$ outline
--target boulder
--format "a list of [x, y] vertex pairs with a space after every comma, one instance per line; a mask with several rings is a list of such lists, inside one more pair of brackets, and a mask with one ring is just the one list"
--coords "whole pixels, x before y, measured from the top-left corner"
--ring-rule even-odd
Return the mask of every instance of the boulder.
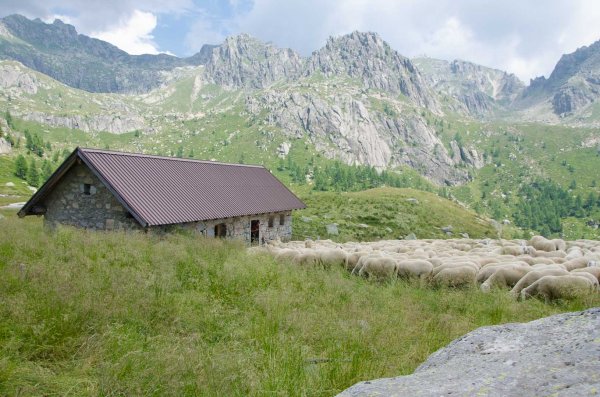
[[479, 328], [459, 338], [430, 356], [412, 375], [361, 382], [342, 392], [339, 396], [440, 396], [444, 395], [531, 396], [538, 395], [584, 396], [597, 394], [600, 388], [600, 308], [593, 308], [585, 311], [555, 315], [530, 322], [509, 324]]
[[326, 225], [326, 229], [328, 234], [331, 235], [338, 235], [339, 233], [337, 225], [338, 226], [337, 222], [332, 224], [330, 224]]

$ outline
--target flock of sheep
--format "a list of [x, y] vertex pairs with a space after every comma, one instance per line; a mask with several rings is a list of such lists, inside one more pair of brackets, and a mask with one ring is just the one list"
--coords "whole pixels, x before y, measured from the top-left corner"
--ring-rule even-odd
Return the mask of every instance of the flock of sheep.
[[250, 248], [256, 251], [269, 251], [278, 262], [302, 266], [343, 267], [353, 274], [371, 279], [414, 278], [433, 286], [457, 287], [479, 285], [483, 293], [495, 288], [511, 288], [511, 294], [516, 298], [542, 297], [547, 301], [555, 299], [567, 299], [598, 292], [600, 276], [600, 241], [581, 240], [565, 242], [561, 239], [549, 240], [541, 236], [535, 236], [530, 240], [455, 239], [451, 240], [394, 240], [365, 243], [337, 243], [327, 240], [282, 243], [278, 241], [271, 242], [264, 247]]

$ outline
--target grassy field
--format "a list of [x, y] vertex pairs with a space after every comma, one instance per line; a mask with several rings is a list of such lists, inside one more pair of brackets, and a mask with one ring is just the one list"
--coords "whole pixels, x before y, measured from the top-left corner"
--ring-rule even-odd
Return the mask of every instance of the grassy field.
[[515, 303], [502, 291], [486, 295], [476, 290], [434, 290], [399, 281], [378, 284], [350, 275], [341, 270], [302, 269], [274, 262], [269, 256], [249, 256], [241, 245], [217, 240], [202, 240], [186, 235], [157, 236], [138, 234], [87, 232], [65, 228], [51, 234], [44, 233], [40, 219], [17, 219], [14, 212], [5, 210], [0, 221], [0, 356], [0, 395], [80, 396], [152, 395], [263, 396], [282, 395], [331, 396], [360, 380], [411, 373], [428, 355], [457, 337], [480, 326], [533, 319], [560, 312], [579, 310], [600, 304], [600, 298], [548, 305], [536, 300]]
[[[460, 237], [463, 232], [474, 238], [489, 237], [498, 237], [498, 231], [492, 227], [489, 221], [455, 203], [431, 193], [412, 189], [378, 188], [359, 192], [313, 192], [301, 195], [308, 208], [294, 213], [294, 239], [317, 238], [330, 238], [336, 241], [348, 241], [357, 240], [366, 241], [403, 238], [412, 233], [418, 238], [439, 238]], [[337, 224], [339, 235], [329, 235], [326, 228], [327, 224]], [[452, 225], [452, 235], [447, 236], [441, 228]]]

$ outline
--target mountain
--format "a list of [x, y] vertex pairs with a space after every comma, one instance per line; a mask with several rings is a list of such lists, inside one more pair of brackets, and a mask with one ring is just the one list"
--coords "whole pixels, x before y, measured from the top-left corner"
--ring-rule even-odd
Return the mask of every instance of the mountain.
[[324, 47], [314, 52], [308, 60], [305, 75], [309, 76], [316, 73], [321, 73], [328, 78], [344, 75], [357, 79], [361, 82], [366, 89], [380, 90], [393, 94], [401, 94], [407, 97], [414, 103], [419, 106], [425, 107], [434, 112], [438, 111], [439, 105], [421, 76], [419, 72], [408, 58], [404, 57], [394, 50], [376, 33], [355, 31], [350, 34], [339, 37], [330, 37]]
[[33, 69], [48, 75], [72, 87], [91, 92], [124, 92], [135, 93], [146, 92], [160, 85], [164, 80], [164, 72], [177, 67], [201, 64], [207, 60], [210, 46], [204, 48], [197, 54], [184, 60], [167, 54], [149, 55], [131, 55], [106, 42], [77, 33], [74, 27], [56, 19], [53, 24], [47, 24], [38, 19], [31, 20], [19, 15], [12, 15], [0, 19], [0, 59], [15, 60]]
[[417, 58], [412, 60], [427, 82], [438, 94], [450, 97], [458, 101], [461, 106], [452, 108], [457, 111], [475, 116], [481, 116], [488, 115], [495, 110], [501, 109], [505, 110], [509, 108], [524, 88], [524, 84], [513, 74], [509, 74], [503, 71], [460, 60], [448, 61], [429, 58]]
[[585, 116], [585, 110], [600, 98], [600, 40], [590, 45], [582, 47], [572, 53], [563, 55], [548, 78], [541, 77], [534, 79], [524, 92], [521, 101], [525, 106], [543, 103], [551, 107], [553, 113], [562, 118], [568, 118], [572, 116]]
[[264, 43], [246, 34], [241, 34], [236, 36], [228, 37], [220, 46], [215, 46], [206, 61], [206, 76], [209, 81], [222, 86], [234, 89], [241, 88], [253, 88], [258, 89], [266, 87], [279, 80], [294, 80], [299, 76], [303, 66], [303, 59], [297, 53], [290, 49], [281, 49], [269, 44]]

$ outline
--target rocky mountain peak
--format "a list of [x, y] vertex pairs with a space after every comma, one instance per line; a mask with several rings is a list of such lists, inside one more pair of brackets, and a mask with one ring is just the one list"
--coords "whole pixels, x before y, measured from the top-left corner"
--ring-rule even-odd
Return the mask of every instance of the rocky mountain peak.
[[277, 47], [269, 43], [265, 43], [247, 34], [240, 34], [226, 38], [222, 44], [212, 49], [212, 52], [206, 63], [206, 75], [210, 81], [220, 85], [232, 88], [263, 88], [278, 80], [295, 78], [299, 76], [304, 62], [298, 53], [290, 49]]
[[433, 96], [428, 91], [427, 86], [411, 61], [394, 50], [377, 33], [356, 31], [340, 37], [330, 37], [324, 47], [312, 54], [308, 61], [306, 75], [321, 73], [328, 77], [344, 75], [361, 80], [365, 88], [385, 91], [394, 94], [402, 94], [408, 97], [417, 105], [426, 107], [435, 112], [440, 108]]
[[550, 102], [553, 112], [560, 117], [568, 116], [581, 111], [600, 97], [600, 40], [590, 45], [582, 47], [572, 53], [563, 55], [557, 63], [551, 75], [547, 78], [540, 77], [533, 80], [523, 95], [523, 99], [533, 99], [544, 102]]

